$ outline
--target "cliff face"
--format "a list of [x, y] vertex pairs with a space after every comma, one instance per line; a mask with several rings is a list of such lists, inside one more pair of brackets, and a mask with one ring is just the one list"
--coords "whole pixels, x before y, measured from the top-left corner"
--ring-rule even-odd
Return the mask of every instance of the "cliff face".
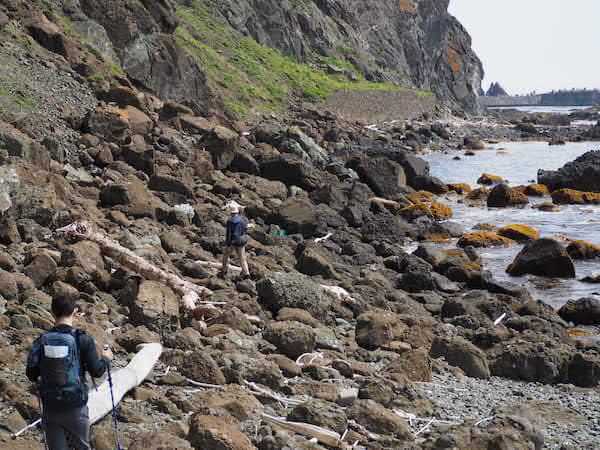
[[[265, 45], [275, 48], [302, 61], [310, 62], [315, 56], [330, 56], [346, 60], [362, 71], [368, 80], [399, 82], [435, 92], [439, 98], [472, 111], [477, 109], [477, 96], [483, 75], [482, 64], [471, 48], [471, 38], [458, 21], [448, 13], [449, 0], [305, 0], [301, 1], [259, 0], [206, 0], [233, 28]], [[180, 0], [183, 5], [190, 0]]]

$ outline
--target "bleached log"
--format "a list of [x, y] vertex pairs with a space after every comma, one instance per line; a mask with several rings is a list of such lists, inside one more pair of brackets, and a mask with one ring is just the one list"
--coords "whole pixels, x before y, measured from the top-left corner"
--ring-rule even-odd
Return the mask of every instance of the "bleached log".
[[315, 244], [316, 243], [319, 243], [327, 240], [333, 236], [333, 233], [329, 232], [326, 236], [314, 239]]
[[[222, 263], [210, 261], [206, 261], [198, 260], [200, 261], [196, 261], [196, 263], [203, 267], [206, 267], [221, 270], [223, 266], [222, 267]], [[230, 264], [228, 269], [234, 272], [240, 272], [242, 271], [241, 267], [236, 266]]]
[[56, 231], [80, 239], [89, 240], [98, 244], [103, 252], [118, 262], [123, 266], [140, 274], [143, 278], [162, 282], [169, 286], [181, 296], [183, 305], [189, 309], [194, 309], [201, 296], [207, 296], [212, 294], [212, 291], [204, 287], [196, 285], [181, 278], [174, 274], [169, 273], [153, 265], [149, 262], [101, 233], [93, 232], [91, 224], [84, 222], [77, 222]]
[[262, 414], [263, 421], [289, 431], [311, 438], [315, 438], [320, 442], [331, 447], [344, 450], [349, 450], [353, 447], [341, 440], [341, 435], [336, 432], [317, 426], [305, 423], [287, 421], [285, 418], [273, 416], [266, 414]]
[[[141, 384], [148, 376], [158, 361], [162, 352], [162, 348], [161, 344], [155, 343], [140, 345], [141, 349], [133, 358], [127, 366], [121, 369], [112, 372], [113, 390], [115, 404], [118, 404], [128, 392]], [[90, 392], [88, 403], [90, 423], [94, 424], [112, 411], [112, 406], [110, 388], [108, 380]]]
[[340, 300], [345, 300], [353, 302], [355, 302], [355, 300], [350, 294], [348, 291], [341, 287], [337, 286], [321, 285], [321, 288], [325, 291], [335, 296]]

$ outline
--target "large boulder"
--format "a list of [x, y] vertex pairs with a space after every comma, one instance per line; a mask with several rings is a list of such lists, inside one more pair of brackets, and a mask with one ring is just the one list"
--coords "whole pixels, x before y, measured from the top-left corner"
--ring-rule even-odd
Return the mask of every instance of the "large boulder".
[[234, 160], [236, 151], [239, 147], [240, 143], [240, 139], [239, 134], [225, 127], [219, 126], [215, 127], [203, 137], [203, 144], [212, 156], [214, 167], [219, 170], [226, 169]]
[[406, 420], [372, 400], [357, 400], [351, 408], [347, 412], [348, 417], [362, 425], [374, 433], [385, 435], [392, 435], [398, 438], [408, 440], [413, 438], [412, 433], [406, 421]]
[[329, 429], [341, 434], [347, 429], [347, 418], [343, 409], [334, 403], [321, 400], [310, 400], [295, 407], [294, 407], [287, 417], [288, 420], [296, 422], [307, 423]]
[[188, 439], [196, 450], [205, 450], [209, 449], [222, 450], [255, 450], [256, 448], [251, 442], [247, 436], [241, 432], [239, 422], [231, 416], [216, 417], [205, 415], [199, 413], [191, 417]]
[[313, 204], [308, 199], [292, 197], [284, 202], [280, 207], [275, 221], [290, 234], [300, 233], [307, 238], [312, 237], [317, 230], [318, 220], [317, 213]]
[[165, 326], [179, 319], [179, 299], [172, 289], [167, 286], [155, 281], [145, 280], [139, 285], [136, 297], [130, 306], [131, 318], [134, 323], [148, 326], [149, 329], [160, 330], [161, 326]]
[[36, 288], [40, 288], [41, 287], [54, 276], [57, 270], [57, 265], [53, 258], [46, 254], [40, 254], [33, 259], [26, 267], [24, 273], [33, 280]]
[[31, 162], [38, 167], [48, 170], [50, 166], [50, 159], [49, 154], [43, 146], [33, 140], [27, 135], [23, 133], [10, 124], [0, 121], [0, 149], [6, 149], [9, 156], [15, 156]]
[[490, 378], [490, 371], [485, 353], [462, 337], [457, 336], [450, 339], [437, 338], [433, 341], [430, 353], [431, 358], [444, 357], [446, 361], [451, 365], [461, 368], [467, 376], [484, 379]]
[[312, 327], [293, 321], [286, 321], [284, 322], [273, 322], [263, 331], [263, 338], [277, 347], [279, 352], [295, 360], [301, 355], [305, 353], [311, 353], [315, 349], [316, 339], [316, 335]]
[[392, 198], [398, 194], [405, 192], [407, 179], [403, 168], [395, 162], [389, 159], [382, 157], [375, 158], [361, 157], [353, 159], [349, 162], [349, 166], [357, 172], [362, 181], [370, 187], [376, 195], [388, 198]]
[[292, 308], [303, 309], [307, 311], [314, 317], [320, 320], [327, 318], [331, 302], [330, 298], [319, 285], [306, 276], [298, 274], [290, 273], [275, 272], [270, 274], [265, 278], [257, 282], [258, 301], [273, 312], [277, 313], [283, 308]]
[[576, 300], [569, 300], [566, 304], [562, 306], [558, 312], [561, 318], [576, 325], [596, 325], [600, 324], [600, 299], [593, 297], [587, 297]]
[[506, 270], [511, 276], [519, 276], [527, 274], [556, 278], [575, 278], [575, 267], [571, 258], [562, 244], [552, 239], [543, 238], [538, 240], [529, 242], [516, 257]]
[[503, 207], [524, 205], [529, 203], [529, 199], [524, 193], [510, 187], [506, 184], [502, 183], [495, 186], [491, 191], [487, 199], [487, 207]]
[[538, 170], [538, 183], [546, 185], [550, 191], [566, 188], [583, 191], [600, 192], [600, 151], [596, 150], [587, 152], [574, 160], [566, 164], [561, 168], [555, 171]]
[[165, 432], [147, 432], [145, 433], [139, 434], [133, 439], [132, 443], [128, 446], [129, 450], [193, 450], [189, 442], [181, 438]]
[[309, 191], [311, 191], [324, 184], [319, 172], [308, 162], [296, 156], [288, 154], [285, 154], [280, 156], [262, 161], [260, 165], [261, 176], [268, 179], [283, 182], [289, 185], [295, 185]]

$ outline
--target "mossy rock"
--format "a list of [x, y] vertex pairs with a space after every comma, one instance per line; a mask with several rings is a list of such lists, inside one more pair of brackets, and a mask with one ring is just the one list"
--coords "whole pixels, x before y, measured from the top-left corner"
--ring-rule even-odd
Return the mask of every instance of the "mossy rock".
[[514, 241], [495, 232], [491, 231], [477, 231], [473, 232], [467, 233], [460, 238], [457, 244], [460, 247], [464, 247], [471, 246], [477, 248], [500, 247], [504, 247], [512, 245]]
[[539, 231], [532, 227], [527, 225], [519, 224], [511, 224], [501, 228], [498, 232], [499, 235], [516, 241], [520, 242], [539, 239], [540, 235]]
[[467, 194], [473, 191], [472, 187], [469, 184], [465, 183], [453, 183], [447, 185], [449, 191], [453, 191], [457, 193], [458, 194]]
[[551, 193], [552, 199], [555, 204], [600, 204], [600, 193], [588, 192], [581, 191], [570, 189], [560, 189]]
[[567, 247], [567, 251], [572, 259], [579, 260], [590, 259], [594, 259], [600, 257], [600, 246], [583, 240], [575, 240], [570, 243]]
[[524, 193], [529, 196], [538, 197], [543, 197], [547, 195], [550, 193], [546, 185], [540, 184], [531, 184], [527, 186], [526, 186], [524, 190]]
[[503, 177], [496, 175], [487, 173], [483, 173], [479, 178], [477, 181], [477, 184], [486, 185], [491, 185], [503, 183], [504, 181]]

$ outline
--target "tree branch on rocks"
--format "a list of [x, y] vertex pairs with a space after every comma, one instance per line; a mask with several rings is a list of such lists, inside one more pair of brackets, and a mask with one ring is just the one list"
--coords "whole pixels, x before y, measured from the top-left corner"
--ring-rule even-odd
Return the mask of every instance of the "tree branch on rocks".
[[285, 418], [273, 416], [266, 414], [262, 414], [263, 420], [268, 423], [298, 434], [311, 438], [315, 438], [320, 442], [326, 445], [337, 449], [348, 450], [354, 448], [350, 444], [346, 443], [341, 440], [341, 435], [336, 432], [317, 426], [305, 423], [287, 421]]
[[84, 222], [77, 222], [57, 230], [57, 233], [61, 233], [69, 236], [94, 242], [99, 245], [104, 253], [113, 258], [122, 265], [136, 272], [146, 279], [158, 281], [162, 282], [166, 284], [182, 296], [182, 302], [185, 307], [193, 310], [196, 306], [202, 296], [208, 296], [212, 295], [212, 291], [204, 287], [199, 286], [185, 280], [174, 274], [171, 274], [153, 265], [144, 259], [101, 233], [93, 231], [91, 224]]

